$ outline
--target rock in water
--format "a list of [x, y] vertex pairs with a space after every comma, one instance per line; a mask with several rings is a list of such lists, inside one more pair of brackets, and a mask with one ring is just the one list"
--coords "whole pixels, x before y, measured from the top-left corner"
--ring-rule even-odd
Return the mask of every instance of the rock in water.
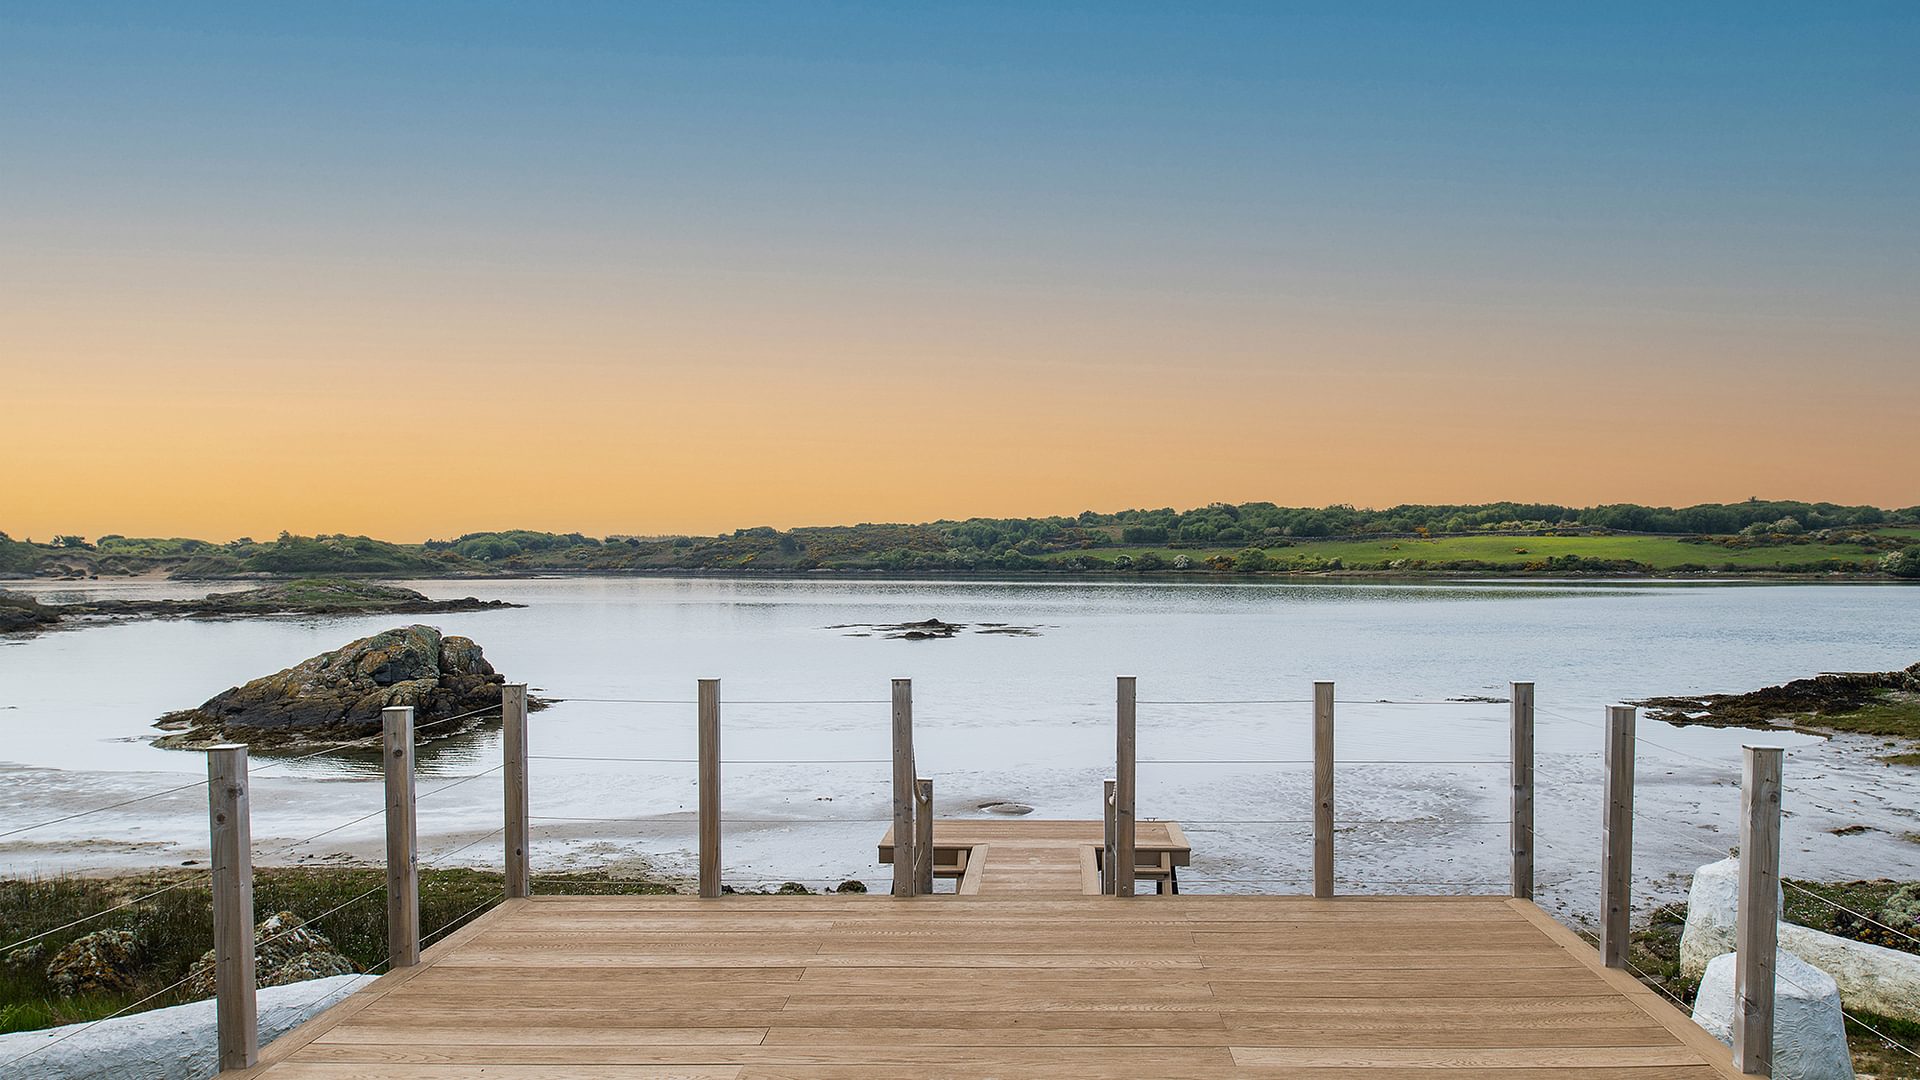
[[444, 636], [432, 626], [415, 625], [374, 635], [218, 695], [197, 708], [162, 716], [156, 726], [175, 732], [157, 741], [164, 747], [193, 749], [228, 741], [275, 745], [317, 739], [353, 738], [379, 732], [383, 707], [414, 706], [417, 725], [497, 705], [504, 680], [485, 659], [479, 646], [466, 637]]
[[[1830, 976], [1786, 950], [1776, 952], [1773, 1056], [1771, 1076], [1779, 1080], [1855, 1080], [1838, 987]], [[1732, 1032], [1735, 954], [1725, 953], [1709, 962], [1692, 1011], [1694, 1022], [1723, 1042], [1732, 1045]]]

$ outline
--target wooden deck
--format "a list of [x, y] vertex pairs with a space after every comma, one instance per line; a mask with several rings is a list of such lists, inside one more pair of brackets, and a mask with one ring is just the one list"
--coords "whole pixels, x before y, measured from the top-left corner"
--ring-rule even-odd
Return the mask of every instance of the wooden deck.
[[558, 897], [511, 901], [428, 950], [422, 965], [391, 974], [264, 1050], [261, 1066], [235, 1075], [277, 1080], [592, 1080], [953, 1077], [1434, 1078], [1438, 1074], [1520, 1080], [1711, 1080], [1734, 1077], [1727, 1050], [1626, 974], [1601, 968], [1592, 949], [1528, 902], [1493, 898], [1049, 897], [935, 896], [901, 900], [883, 896], [744, 897]]

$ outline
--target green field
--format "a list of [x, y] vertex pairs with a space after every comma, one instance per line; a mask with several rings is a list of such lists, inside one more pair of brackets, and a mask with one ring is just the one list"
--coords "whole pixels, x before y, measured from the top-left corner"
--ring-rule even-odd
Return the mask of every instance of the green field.
[[[1283, 547], [1261, 547], [1276, 569], [1332, 569], [1336, 559], [1343, 570], [1392, 569], [1391, 563], [1402, 562], [1401, 570], [1433, 569], [1438, 564], [1469, 562], [1485, 563], [1504, 570], [1561, 569], [1569, 559], [1630, 562], [1663, 572], [1691, 566], [1715, 571], [1729, 566], [1744, 571], [1791, 570], [1832, 563], [1835, 569], [1873, 569], [1882, 554], [1856, 543], [1797, 543], [1733, 548], [1716, 543], [1688, 543], [1677, 537], [1622, 535], [1598, 536], [1483, 536], [1365, 541], [1302, 541]], [[1244, 548], [1229, 549], [1113, 548], [1096, 551], [1101, 559], [1125, 555], [1136, 560], [1149, 550], [1170, 565], [1181, 555], [1197, 565], [1216, 555], [1235, 556]]]

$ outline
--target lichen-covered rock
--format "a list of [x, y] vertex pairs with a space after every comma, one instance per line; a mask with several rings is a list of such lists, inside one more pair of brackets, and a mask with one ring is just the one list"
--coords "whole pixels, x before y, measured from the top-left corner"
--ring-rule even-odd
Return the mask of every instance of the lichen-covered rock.
[[121, 993], [132, 990], [135, 984], [134, 975], [143, 954], [135, 934], [124, 930], [108, 929], [90, 933], [71, 942], [53, 957], [46, 970], [48, 981], [64, 996], [86, 993]]
[[[1772, 1077], [1776, 1080], [1855, 1080], [1847, 1037], [1839, 989], [1831, 976], [1783, 949], [1776, 954]], [[1732, 1044], [1735, 955], [1726, 953], [1709, 961], [1695, 1001], [1692, 1016], [1694, 1022], [1724, 1043]]]
[[1902, 886], [1889, 896], [1882, 907], [1881, 920], [1894, 929], [1910, 935], [1920, 936], [1920, 882]]
[[[356, 969], [350, 960], [341, 955], [329, 939], [308, 927], [293, 912], [274, 913], [255, 927], [255, 980], [258, 987], [269, 987], [354, 973]], [[215, 953], [210, 949], [190, 968], [186, 991], [196, 997], [215, 993]]]
[[477, 644], [464, 637], [444, 636], [432, 626], [416, 625], [375, 634], [217, 695], [197, 708], [167, 714], [156, 725], [177, 733], [159, 739], [160, 746], [197, 749], [223, 741], [276, 744], [319, 738], [349, 738], [378, 732], [382, 708], [414, 706], [417, 725], [499, 704], [503, 677], [496, 673]]
[[[1844, 938], [1783, 921], [1778, 926], [1779, 949], [1790, 950], [1827, 973], [1838, 985], [1843, 1002], [1850, 1008], [1920, 1023], [1920, 955]], [[1729, 859], [1698, 868], [1689, 893], [1688, 912], [1679, 952], [1683, 974], [1702, 977], [1711, 959], [1735, 949], [1738, 899], [1738, 859]]]

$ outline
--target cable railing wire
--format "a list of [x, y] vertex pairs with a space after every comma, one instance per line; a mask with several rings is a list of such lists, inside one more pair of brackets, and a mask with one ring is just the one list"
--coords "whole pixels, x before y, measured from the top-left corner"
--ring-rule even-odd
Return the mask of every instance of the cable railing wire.
[[[1141, 699], [1135, 702], [1139, 706], [1260, 705], [1310, 705], [1316, 703], [1314, 698], [1288, 698], [1284, 699], [1247, 698], [1243, 699]], [[1482, 700], [1374, 699], [1336, 699], [1333, 704], [1360, 705], [1430, 706], [1464, 707], [1509, 704], [1506, 700], [1488, 701]], [[1096, 704], [1112, 704], [1105, 702]]]
[[698, 764], [698, 758], [683, 758], [640, 757], [528, 754], [528, 760], [660, 764]]
[[505, 826], [454, 847], [446, 848], [430, 853], [419, 860], [419, 865], [424, 868], [436, 868], [441, 861], [451, 858], [479, 845], [500, 837], [505, 833]]
[[[1135, 765], [1245, 765], [1249, 764], [1304, 765], [1317, 764], [1313, 758], [1247, 758], [1243, 759], [1138, 759]], [[1470, 759], [1372, 759], [1340, 758], [1333, 761], [1334, 765], [1508, 765], [1509, 760], [1496, 758]]]
[[[385, 738], [384, 732], [332, 744], [319, 750], [293, 757], [271, 759], [248, 771], [251, 776], [257, 776], [275, 768], [301, 763], [350, 749], [377, 745]], [[416, 736], [429, 729], [499, 711], [503, 708], [497, 704], [421, 724], [415, 726]]]
[[[887, 699], [729, 699], [722, 702], [723, 706], [750, 705], [852, 705], [883, 706], [892, 704]], [[560, 696], [548, 699], [555, 702], [570, 702], [682, 706], [693, 707], [699, 703], [695, 700], [685, 699], [664, 699]]]
[[209, 783], [205, 779], [124, 799], [55, 817], [44, 821], [0, 832], [0, 839], [111, 810], [152, 800], [196, 788], [203, 788]]
[[471, 918], [484, 910], [498, 905], [501, 901], [501, 897], [491, 897], [449, 920], [440, 927], [421, 936], [420, 944], [423, 948], [432, 943], [433, 940], [462, 926]]
[[504, 762], [475, 773], [462, 776], [447, 783], [442, 784], [427, 791], [418, 793], [415, 798], [417, 802], [456, 788], [500, 771], [504, 768]]
[[[867, 758], [729, 758], [721, 760], [720, 764], [802, 765], [829, 764], [890, 765], [891, 759]], [[595, 755], [563, 755], [529, 754], [528, 760], [573, 761], [660, 764], [699, 764], [699, 758], [634, 757]]]
[[1826, 904], [1836, 909], [1920, 946], [1920, 937], [1895, 928], [1789, 880], [1782, 878], [1781, 885]]
[[277, 933], [255, 942], [256, 951], [282, 939], [299, 932], [306, 926], [318, 923], [371, 896], [385, 891], [386, 885], [384, 881], [330, 908], [316, 916], [299, 920], [297, 924]]
[[[1512, 822], [1507, 818], [1491, 819], [1336, 819], [1334, 823], [1336, 828], [1344, 826], [1430, 826], [1477, 826], [1508, 825]], [[1316, 819], [1195, 819], [1179, 818], [1182, 828], [1190, 826], [1236, 825], [1312, 825]]]
[[165, 995], [176, 991], [194, 978], [194, 974], [190, 972], [171, 984], [124, 1005], [107, 1015], [86, 1023], [66, 1034], [37, 1046], [23, 1054], [1, 1061], [0, 1065], [13, 1066], [87, 1032], [106, 1021], [115, 1019]]
[[127, 909], [139, 904], [185, 887], [203, 886], [212, 884], [209, 874], [204, 880], [198, 876], [182, 880], [125, 901], [113, 906], [18, 940], [0, 947], [0, 954], [10, 953], [15, 949], [105, 916]]
[[[1857, 1025], [1883, 1041], [1887, 1045], [1896, 1048], [1915, 1058], [1920, 1060], [1920, 1052], [1894, 1038], [1860, 1018], [1858, 1014], [1846, 1009], [1843, 1004], [1841, 1010], [1843, 1017]], [[1778, 978], [1783, 979], [1804, 993], [1811, 999], [1817, 999], [1821, 996], [1818, 992], [1808, 988], [1776, 965], [1775, 973]]]

